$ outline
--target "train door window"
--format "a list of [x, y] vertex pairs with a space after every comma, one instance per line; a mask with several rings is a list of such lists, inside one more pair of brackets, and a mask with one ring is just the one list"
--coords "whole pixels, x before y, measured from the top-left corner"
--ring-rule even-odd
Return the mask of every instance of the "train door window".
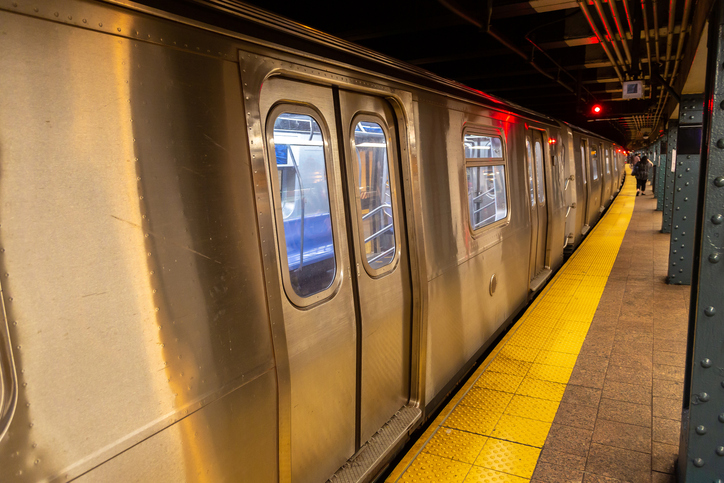
[[618, 162], [617, 155], [615, 151], [613, 151], [613, 167], [614, 173], [617, 173], [617, 166]]
[[611, 173], [610, 166], [610, 161], [609, 150], [607, 147], [605, 150], [605, 158], [606, 170], [606, 174], [610, 174]]
[[505, 160], [502, 140], [500, 136], [469, 132], [465, 132], [463, 138], [464, 151], [466, 166], [466, 174], [468, 190], [468, 203], [470, 222], [473, 231], [506, 218], [508, 213], [507, 200]]
[[[354, 126], [353, 145], [357, 158], [357, 188], [364, 249], [366, 257], [366, 270], [376, 271], [392, 263], [395, 258], [396, 249], [394, 217], [390, 179], [388, 153], [388, 138], [386, 129], [378, 119], [361, 116], [355, 120]], [[377, 271], [370, 275], [378, 275]]]
[[586, 163], [586, 148], [585, 141], [582, 140], [581, 143], [580, 147], [581, 153], [581, 163], [582, 169], [581, 174], [582, 172], [583, 185], [587, 184]]
[[536, 204], [536, 200], [534, 183], [533, 164], [533, 157], [530, 137], [526, 137], [526, 151], [527, 161], [528, 181], [531, 203], [531, 207], [534, 207]]
[[534, 151], [536, 167], [536, 184], [539, 204], [544, 205], [546, 200], [545, 193], [544, 165], [543, 148], [540, 140], [537, 136], [534, 143]]
[[287, 293], [291, 290], [300, 298], [310, 297], [329, 288], [335, 279], [336, 271], [335, 251], [331, 220], [326, 158], [323, 124], [315, 111], [301, 107], [281, 106], [271, 111], [269, 127], [273, 126], [271, 137], [274, 143], [273, 151], [277, 170], [275, 191], [278, 217], [277, 228], [283, 235], [284, 243], [280, 243], [281, 258], [287, 269], [283, 277]]
[[598, 174], [598, 152], [595, 143], [591, 145], [590, 152], [590, 159], [592, 175], [593, 180], [597, 180], [599, 175]]

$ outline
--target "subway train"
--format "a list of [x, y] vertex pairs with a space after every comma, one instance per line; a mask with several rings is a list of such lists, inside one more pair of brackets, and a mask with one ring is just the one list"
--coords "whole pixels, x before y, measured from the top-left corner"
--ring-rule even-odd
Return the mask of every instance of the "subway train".
[[555, 272], [615, 197], [624, 175], [622, 147], [593, 134], [234, 0], [162, 1], [0, 0], [0, 254], [3, 319], [0, 323], [0, 479], [4, 481], [225, 481], [270, 482], [368, 481], [381, 471]]

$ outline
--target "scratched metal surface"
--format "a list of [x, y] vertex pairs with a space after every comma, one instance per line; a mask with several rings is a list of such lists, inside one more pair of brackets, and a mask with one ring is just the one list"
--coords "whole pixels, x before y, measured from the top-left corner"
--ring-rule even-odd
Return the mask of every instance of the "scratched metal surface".
[[[233, 474], [236, 467], [250, 464], [252, 481], [275, 480], [276, 424], [276, 392], [274, 364], [254, 212], [248, 209], [253, 203], [237, 63], [2, 12], [3, 48], [0, 54], [0, 197], [2, 285], [18, 382], [18, 405], [7, 433], [0, 443], [0, 480], [29, 481], [76, 476], [228, 394], [243, 394], [236, 407], [222, 402], [214, 413], [214, 426], [230, 426], [238, 416], [263, 422], [247, 434], [208, 431], [207, 412], [185, 420], [173, 437], [154, 440], [125, 467], [130, 478], [135, 470], [169, 456], [163, 463], [188, 478], [210, 469], [216, 475]], [[87, 16], [94, 21], [121, 22], [128, 17], [108, 10], [103, 18]], [[246, 384], [262, 377], [266, 383], [245, 390]], [[60, 10], [65, 16], [83, 14], [78, 3], [72, 12]], [[214, 453], [234, 451], [238, 458], [223, 458]]]

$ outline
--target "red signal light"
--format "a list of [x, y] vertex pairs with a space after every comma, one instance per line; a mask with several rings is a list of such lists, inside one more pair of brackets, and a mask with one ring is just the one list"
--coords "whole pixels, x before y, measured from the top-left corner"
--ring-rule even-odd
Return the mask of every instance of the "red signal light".
[[557, 140], [554, 138], [550, 138], [549, 137], [548, 142], [550, 145], [556, 144]]
[[592, 106], [592, 113], [595, 114], [600, 114], [602, 111], [603, 110], [601, 105], [596, 104]]

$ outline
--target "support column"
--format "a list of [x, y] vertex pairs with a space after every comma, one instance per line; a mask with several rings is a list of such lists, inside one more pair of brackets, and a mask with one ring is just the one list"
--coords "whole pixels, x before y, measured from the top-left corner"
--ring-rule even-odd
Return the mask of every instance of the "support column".
[[676, 154], [676, 146], [678, 131], [678, 120], [670, 120], [668, 124], [668, 131], [667, 136], [668, 140], [667, 151], [667, 167], [665, 177], [663, 214], [661, 231], [664, 233], [670, 233], [671, 229], [673, 202], [674, 186], [675, 172], [676, 166], [675, 162]]
[[659, 173], [657, 177], [657, 191], [656, 189], [657, 204], [656, 211], [663, 211], [664, 201], [665, 185], [667, 165], [667, 136], [665, 135], [660, 138], [657, 146], [659, 162]]
[[657, 181], [660, 176], [661, 172], [660, 161], [660, 157], [658, 153], [658, 147], [661, 142], [659, 138], [654, 144], [650, 146], [650, 159], [653, 163], [651, 179], [652, 191], [653, 195], [656, 197], [658, 189]]
[[681, 96], [677, 144], [676, 167], [674, 179], [674, 189], [670, 246], [668, 276], [667, 283], [690, 285], [692, 276], [697, 196], [698, 192], [699, 168], [701, 161], [701, 134], [704, 105], [703, 94]]
[[724, 353], [722, 346], [724, 337], [724, 2], [718, 1], [709, 25], [707, 84], [703, 132], [704, 138], [699, 189], [689, 327], [681, 432], [678, 467], [678, 482], [685, 483], [724, 481]]

